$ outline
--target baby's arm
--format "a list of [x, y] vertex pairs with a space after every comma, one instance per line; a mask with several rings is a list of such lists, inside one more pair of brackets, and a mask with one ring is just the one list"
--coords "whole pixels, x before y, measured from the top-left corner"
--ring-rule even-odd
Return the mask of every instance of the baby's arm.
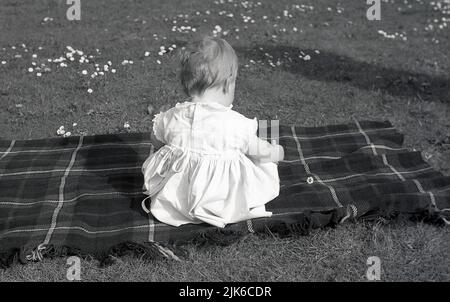
[[284, 159], [284, 151], [283, 147], [277, 144], [274, 139], [271, 144], [266, 141], [261, 139], [255, 135], [253, 135], [249, 142], [247, 154], [251, 159], [256, 160], [263, 163], [268, 162], [278, 162]]
[[164, 112], [161, 112], [155, 115], [152, 121], [153, 123], [153, 128], [151, 132], [151, 138], [150, 136], [151, 142], [152, 144], [155, 149], [155, 151], [159, 149], [165, 145], [164, 135], [165, 131], [164, 121], [166, 117], [168, 111]]
[[156, 152], [157, 149], [158, 150], [165, 145], [164, 143], [157, 139], [153, 131], [151, 131], [151, 135], [150, 137], [151, 143], [153, 146]]

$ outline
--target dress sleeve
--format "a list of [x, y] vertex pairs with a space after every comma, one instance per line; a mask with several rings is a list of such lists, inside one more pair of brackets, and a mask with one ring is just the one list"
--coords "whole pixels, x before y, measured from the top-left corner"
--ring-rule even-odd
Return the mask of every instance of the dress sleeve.
[[255, 135], [257, 134], [258, 126], [258, 121], [256, 117], [250, 120], [249, 121], [249, 130], [250, 134]]
[[164, 137], [164, 118], [165, 112], [161, 112], [157, 114], [154, 117], [152, 121], [153, 123], [153, 133], [157, 140], [158, 140], [163, 143], [166, 143]]
[[247, 119], [246, 122], [245, 132], [246, 130], [245, 137], [245, 142], [244, 153], [246, 153], [249, 151], [249, 147], [250, 143], [257, 139], [258, 122], [256, 117], [253, 119]]

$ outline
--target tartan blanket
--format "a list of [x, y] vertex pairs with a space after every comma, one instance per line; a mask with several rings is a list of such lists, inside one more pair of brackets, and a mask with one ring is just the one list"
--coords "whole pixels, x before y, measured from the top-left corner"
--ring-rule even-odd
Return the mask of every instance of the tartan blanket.
[[[41, 259], [49, 250], [65, 247], [86, 253], [104, 253], [121, 244], [132, 243], [142, 246], [155, 244], [162, 253], [168, 254], [161, 246], [201, 238], [214, 238], [213, 234], [260, 232], [268, 231], [281, 233], [301, 232], [358, 218], [372, 219], [381, 217], [390, 218], [402, 213], [418, 219], [448, 224], [450, 204], [450, 178], [432, 169], [422, 158], [421, 153], [403, 148], [403, 136], [389, 122], [355, 121], [354, 123], [316, 127], [279, 126], [279, 140], [285, 151], [285, 160], [279, 163], [281, 189], [279, 197], [267, 204], [267, 209], [273, 213], [273, 217], [248, 220], [219, 229], [205, 224], [174, 227], [159, 222], [141, 209], [143, 179], [140, 167], [152, 149], [148, 133], [131, 133], [31, 140], [0, 140], [0, 265], [18, 253], [24, 261]], [[271, 133], [269, 126], [259, 133]]]

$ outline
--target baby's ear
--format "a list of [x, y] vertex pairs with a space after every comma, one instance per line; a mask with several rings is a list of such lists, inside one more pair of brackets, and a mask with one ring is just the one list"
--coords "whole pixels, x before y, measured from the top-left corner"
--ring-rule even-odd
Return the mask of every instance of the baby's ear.
[[223, 85], [223, 93], [226, 94], [227, 94], [229, 90], [229, 86], [230, 84], [229, 79], [226, 79]]
[[226, 94], [229, 92], [230, 88], [230, 86], [234, 84], [235, 82], [235, 77], [231, 76], [227, 78], [224, 83], [223, 88], [223, 93]]

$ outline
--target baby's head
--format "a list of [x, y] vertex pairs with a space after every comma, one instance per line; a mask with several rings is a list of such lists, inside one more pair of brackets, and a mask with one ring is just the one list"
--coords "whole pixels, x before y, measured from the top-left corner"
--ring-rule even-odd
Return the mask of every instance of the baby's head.
[[187, 95], [193, 97], [200, 97], [206, 92], [213, 91], [224, 94], [233, 100], [235, 84], [238, 68], [238, 60], [234, 50], [224, 39], [213, 37], [204, 37], [204, 38], [185, 47], [181, 57], [181, 74], [180, 72], [181, 83]]

